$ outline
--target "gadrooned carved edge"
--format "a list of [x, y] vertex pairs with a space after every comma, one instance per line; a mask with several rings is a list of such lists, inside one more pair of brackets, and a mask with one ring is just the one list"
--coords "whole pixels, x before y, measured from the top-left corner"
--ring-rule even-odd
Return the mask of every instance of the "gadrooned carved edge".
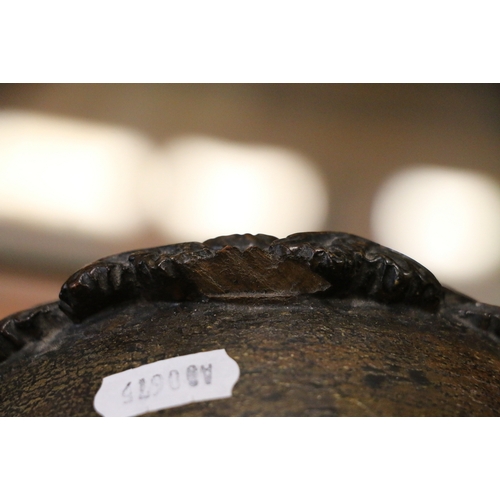
[[[265, 235], [237, 235], [220, 237], [201, 243], [186, 243], [124, 253], [103, 259], [83, 268], [69, 278], [63, 286], [60, 295], [60, 308], [75, 321], [80, 321], [105, 308], [123, 301], [137, 299], [174, 301], [195, 300], [249, 293], [267, 295], [295, 295], [303, 293], [321, 293], [341, 297], [356, 296], [388, 303], [399, 302], [436, 311], [443, 297], [442, 287], [432, 273], [410, 258], [368, 240], [348, 234], [324, 232], [320, 233], [300, 233], [281, 239]], [[293, 275], [288, 282], [282, 271], [286, 268]], [[293, 280], [300, 281], [298, 286]]]
[[406, 256], [368, 240], [347, 233], [318, 232], [314, 233], [298, 233], [282, 239], [266, 235], [235, 235], [218, 237], [201, 243], [193, 242], [127, 252], [101, 259], [77, 271], [63, 284], [58, 302], [13, 315], [0, 322], [0, 360], [4, 359], [27, 343], [46, 336], [48, 332], [72, 322], [80, 322], [104, 309], [126, 301], [145, 300], [182, 301], [220, 299], [245, 296], [263, 297], [315, 294], [333, 297], [358, 297], [389, 304], [399, 303], [423, 309], [433, 313], [440, 312], [465, 325], [486, 331], [500, 339], [500, 308], [480, 304], [444, 288], [430, 271]]

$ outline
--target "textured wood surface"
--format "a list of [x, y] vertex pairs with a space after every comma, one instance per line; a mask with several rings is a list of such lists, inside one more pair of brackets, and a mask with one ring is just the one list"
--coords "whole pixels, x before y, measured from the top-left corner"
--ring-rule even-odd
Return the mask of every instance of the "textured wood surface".
[[59, 415], [94, 416], [93, 399], [104, 377], [162, 359], [223, 348], [239, 365], [241, 374], [230, 399], [195, 403], [154, 413], [165, 416], [498, 416], [500, 380], [500, 308], [483, 305], [442, 287], [428, 270], [408, 258], [366, 240], [339, 233], [308, 233], [281, 240], [266, 236], [237, 236], [220, 238], [201, 244], [186, 244], [123, 254], [99, 261], [67, 279], [58, 302], [6, 318], [0, 325], [0, 415], [53, 416]]

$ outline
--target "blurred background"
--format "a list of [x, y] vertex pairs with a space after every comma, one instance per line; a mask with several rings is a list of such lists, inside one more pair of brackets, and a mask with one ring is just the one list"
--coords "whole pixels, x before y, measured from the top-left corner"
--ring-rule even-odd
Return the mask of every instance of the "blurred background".
[[493, 84], [1, 84], [0, 89], [0, 317], [57, 298], [60, 286], [70, 274], [88, 262], [114, 253], [183, 241], [199, 241], [224, 234], [258, 232], [283, 237], [294, 232], [326, 230], [354, 233], [403, 252], [429, 268], [441, 282], [485, 302], [500, 305], [500, 85]]

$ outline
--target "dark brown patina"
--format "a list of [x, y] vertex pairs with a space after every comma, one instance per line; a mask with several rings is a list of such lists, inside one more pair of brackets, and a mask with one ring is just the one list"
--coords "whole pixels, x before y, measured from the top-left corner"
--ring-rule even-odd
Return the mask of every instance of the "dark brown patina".
[[500, 415], [500, 308], [484, 305], [441, 286], [432, 273], [410, 258], [370, 241], [347, 233], [299, 233], [283, 239], [262, 235], [238, 235], [219, 237], [202, 243], [187, 243], [129, 252], [99, 260], [73, 274], [62, 287], [59, 301], [10, 316], [0, 323], [0, 415], [96, 415], [92, 402], [103, 377], [154, 361], [208, 350], [223, 349], [240, 364], [241, 375], [230, 399], [197, 403], [154, 413], [160, 415]]

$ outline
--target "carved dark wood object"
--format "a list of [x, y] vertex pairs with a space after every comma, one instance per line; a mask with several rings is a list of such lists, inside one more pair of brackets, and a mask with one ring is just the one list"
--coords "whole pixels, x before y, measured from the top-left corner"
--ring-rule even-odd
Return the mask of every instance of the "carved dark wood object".
[[104, 377], [158, 360], [222, 348], [239, 364], [241, 375], [231, 398], [195, 403], [154, 413], [166, 416], [322, 416], [404, 416], [493, 416], [500, 415], [500, 308], [483, 304], [441, 286], [432, 273], [410, 258], [365, 239], [347, 233], [299, 233], [283, 239], [265, 235], [237, 235], [215, 238], [202, 243], [186, 243], [125, 253], [99, 260], [73, 274], [62, 287], [59, 301], [12, 315], [0, 322], [0, 416], [96, 415], [92, 401]]

